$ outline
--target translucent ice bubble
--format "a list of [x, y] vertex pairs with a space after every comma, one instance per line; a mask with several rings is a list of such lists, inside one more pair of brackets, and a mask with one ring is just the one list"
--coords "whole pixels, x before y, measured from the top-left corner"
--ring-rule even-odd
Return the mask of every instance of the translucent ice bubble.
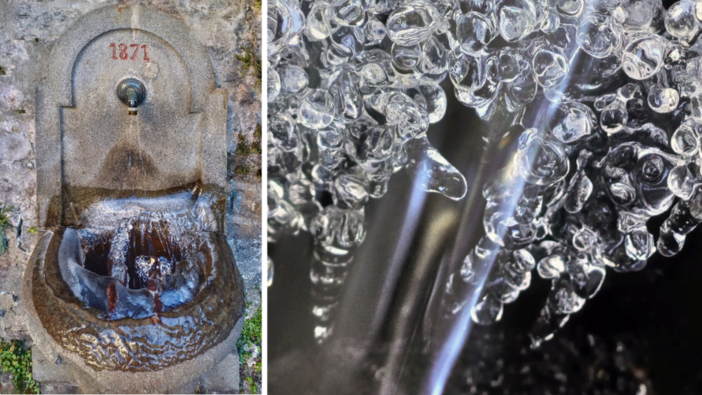
[[394, 10], [389, 16], [386, 23], [388, 37], [395, 43], [404, 46], [411, 46], [419, 44], [428, 38], [439, 26], [441, 18], [435, 7], [429, 3], [419, 2], [414, 2], [403, 5]]
[[651, 109], [659, 113], [669, 113], [673, 111], [678, 107], [679, 101], [679, 95], [677, 90], [670, 88], [665, 88], [659, 85], [655, 85], [650, 88], [648, 96], [648, 103]]
[[564, 15], [573, 17], [574, 16], [579, 16], [583, 11], [585, 7], [585, 0], [557, 0], [556, 3], [556, 7], [559, 13]]
[[477, 54], [494, 39], [496, 33], [493, 21], [481, 13], [475, 12], [468, 12], [470, 13], [460, 15], [456, 20], [457, 25], [456, 28], [457, 39], [461, 49], [465, 53], [470, 55]]
[[277, 70], [281, 82], [282, 90], [285, 94], [295, 94], [300, 92], [308, 86], [308, 77], [306, 72], [301, 67], [292, 65], [286, 67], [282, 67]]
[[569, 70], [569, 65], [562, 53], [556, 48], [555, 50], [541, 49], [534, 55], [533, 62], [533, 70], [536, 81], [543, 87], [547, 89], [557, 87], [566, 76]]
[[665, 14], [661, 0], [630, 0], [622, 5], [622, 11], [624, 14], [624, 18], [622, 25], [627, 32], [648, 32], [659, 27]]
[[268, 7], [267, 24], [269, 45], [268, 46], [268, 55], [269, 57], [278, 53], [288, 44], [299, 35], [304, 25], [305, 17], [295, 1], [276, 0], [273, 7]]
[[646, 35], [636, 38], [631, 41], [624, 50], [622, 68], [627, 75], [632, 78], [638, 80], [644, 80], [650, 78], [658, 72], [662, 66], [664, 62], [665, 53], [667, 48], [667, 41], [658, 35]]
[[312, 5], [309, 12], [308, 11], [305, 27], [305, 35], [312, 41], [320, 41], [330, 36], [331, 32], [330, 18], [329, 17], [331, 7], [329, 3], [322, 1], [315, 1]]
[[684, 0], [673, 4], [667, 11], [665, 19], [665, 27], [668, 33], [686, 43], [691, 42], [699, 32], [700, 27], [698, 19], [696, 17], [696, 2], [692, 0]]
[[332, 3], [331, 11], [334, 21], [340, 25], [345, 26], [350, 26], [354, 27], [363, 25], [366, 20], [366, 14], [365, 10], [366, 6], [364, 0], [337, 0]]
[[536, 11], [535, 6], [531, 0], [508, 0], [500, 3], [498, 14], [498, 29], [501, 36], [508, 41], [515, 41], [531, 33], [536, 27]]
[[268, 76], [267, 91], [268, 95], [267, 98], [268, 102], [274, 102], [280, 92], [281, 87], [281, 83], [280, 78], [277, 72], [274, 69], [270, 68], [268, 70]]
[[309, 92], [303, 99], [298, 111], [298, 120], [305, 126], [314, 129], [318, 129], [328, 126], [334, 120], [335, 108], [333, 99], [328, 91], [319, 89]]
[[688, 119], [677, 128], [671, 138], [671, 147], [676, 153], [687, 156], [691, 156], [696, 155], [700, 146], [700, 125], [693, 119]]
[[296, 125], [294, 120], [289, 114], [281, 114], [280, 116], [276, 117], [269, 122], [269, 130], [270, 142], [277, 147], [285, 151], [291, 151], [297, 148], [299, 141]]
[[523, 134], [520, 138], [519, 145], [519, 150], [515, 158], [517, 170], [527, 182], [539, 185], [547, 185], [555, 182], [563, 178], [568, 173], [569, 165], [564, 147], [557, 142], [547, 138], [540, 132], [535, 129], [530, 129]]
[[621, 47], [622, 40], [621, 35], [621, 28], [614, 23], [611, 18], [600, 14], [589, 14], [579, 25], [577, 33], [577, 43], [581, 49], [590, 55], [596, 58], [605, 58], [611, 55]]
[[593, 111], [586, 105], [576, 102], [568, 102], [560, 105], [556, 111], [553, 118], [551, 132], [557, 139], [563, 143], [568, 144], [579, 141], [591, 135], [593, 127], [597, 125], [597, 118]]
[[419, 45], [409, 46], [404, 46], [396, 44], [393, 44], [391, 48], [391, 52], [394, 65], [400, 69], [409, 70], [415, 69], [419, 65], [422, 58], [422, 50]]

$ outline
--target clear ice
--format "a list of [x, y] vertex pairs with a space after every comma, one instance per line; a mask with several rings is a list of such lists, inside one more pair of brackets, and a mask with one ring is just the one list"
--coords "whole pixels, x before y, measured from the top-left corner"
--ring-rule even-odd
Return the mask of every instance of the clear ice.
[[216, 274], [212, 267], [212, 248], [204, 231], [215, 226], [208, 221], [212, 214], [197, 199], [208, 197], [181, 193], [170, 196], [146, 199], [133, 198], [100, 201], [87, 209], [80, 217], [81, 228], [65, 228], [59, 249], [59, 266], [62, 277], [73, 293], [86, 306], [101, 311], [101, 317], [112, 321], [127, 317], [138, 319], [149, 317], [158, 317], [159, 313], [169, 311], [192, 300], [198, 293]]
[[[583, 0], [497, 0], [321, 1], [275, 0], [268, 9], [268, 99], [269, 103], [268, 160], [268, 240], [273, 243], [284, 233], [310, 232], [316, 243], [310, 276], [316, 301], [312, 311], [319, 321], [314, 334], [321, 342], [332, 332], [334, 308], [354, 253], [365, 237], [365, 204], [386, 194], [389, 177], [404, 168], [426, 190], [459, 200], [468, 192], [465, 178], [427, 141], [428, 126], [443, 119], [447, 104], [444, 80], [450, 81], [455, 97], [486, 121], [511, 120], [510, 130], [496, 130], [484, 140], [496, 144], [506, 133], [519, 133], [519, 146], [502, 171], [484, 187], [485, 209], [483, 221], [485, 235], [446, 284], [446, 314], [471, 307], [473, 322], [486, 325], [501, 319], [504, 304], [513, 302], [531, 283], [532, 273], [552, 282], [551, 289], [532, 331], [534, 347], [547, 340], [601, 288], [607, 269], [623, 272], [642, 270], [653, 253], [671, 256], [682, 250], [686, 237], [702, 220], [702, 68], [702, 45], [698, 41], [702, 18], [702, 8], [693, 0], [681, 0], [665, 10], [660, 0], [587, 1]], [[649, 218], [665, 215], [658, 239], [646, 228]], [[474, 292], [482, 292], [475, 307], [465, 303]], [[269, 283], [273, 280], [273, 262], [269, 260]]]

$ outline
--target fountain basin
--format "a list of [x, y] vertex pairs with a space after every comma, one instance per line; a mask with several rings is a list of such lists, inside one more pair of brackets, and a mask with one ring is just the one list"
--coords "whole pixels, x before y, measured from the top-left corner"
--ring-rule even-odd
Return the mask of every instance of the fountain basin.
[[30, 335], [42, 352], [51, 360], [62, 359], [72, 365], [73, 374], [82, 387], [97, 392], [167, 392], [188, 383], [208, 371], [233, 350], [243, 324], [244, 309], [243, 284], [224, 234], [203, 232], [202, 237], [212, 244], [214, 257], [212, 262], [217, 274], [191, 301], [170, 311], [159, 313], [157, 322], [151, 317], [139, 319], [127, 318], [116, 320], [105, 319], [103, 310], [87, 307], [75, 296], [61, 276], [59, 266], [59, 249], [67, 228], [59, 228], [52, 231], [43, 231], [24, 276], [23, 296], [30, 320]]

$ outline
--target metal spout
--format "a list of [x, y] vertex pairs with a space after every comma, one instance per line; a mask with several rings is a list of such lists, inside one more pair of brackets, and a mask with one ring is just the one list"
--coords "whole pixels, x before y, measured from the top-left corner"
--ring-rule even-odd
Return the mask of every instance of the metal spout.
[[127, 88], [128, 105], [128, 109], [129, 115], [136, 115], [138, 110], [137, 111], [138, 101], [138, 93], [134, 87]]
[[146, 94], [146, 87], [138, 80], [131, 78], [122, 81], [117, 88], [117, 96], [122, 102], [128, 106], [128, 111], [129, 115], [137, 115], [138, 111], [138, 106], [144, 101]]

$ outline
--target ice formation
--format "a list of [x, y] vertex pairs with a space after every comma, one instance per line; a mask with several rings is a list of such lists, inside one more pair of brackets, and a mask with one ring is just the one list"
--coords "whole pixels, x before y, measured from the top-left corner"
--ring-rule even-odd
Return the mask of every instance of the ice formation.
[[[460, 200], [466, 193], [465, 178], [428, 143], [426, 129], [444, 116], [447, 94], [439, 84], [449, 76], [456, 98], [486, 121], [511, 120], [511, 127], [484, 137], [492, 143], [509, 134], [519, 134], [518, 150], [500, 174], [485, 187], [485, 234], [447, 284], [447, 314], [454, 314], [464, 308], [469, 295], [480, 293], [479, 303], [472, 307], [472, 321], [486, 325], [501, 319], [504, 304], [512, 302], [530, 285], [532, 273], [552, 282], [552, 288], [531, 335], [535, 346], [548, 338], [599, 291], [608, 269], [622, 272], [641, 270], [656, 251], [668, 257], [680, 251], [687, 235], [702, 219], [701, 173], [702, 159], [702, 48], [697, 39], [702, 23], [702, 2], [683, 0], [665, 10], [660, 0], [416, 0], [412, 1], [360, 0], [309, 1], [277, 0], [268, 9], [268, 97], [269, 105], [268, 172], [269, 242], [274, 242], [283, 231], [309, 231], [316, 243], [311, 275], [317, 300], [313, 313], [319, 318], [315, 336], [323, 340], [330, 332], [333, 307], [356, 248], [364, 239], [364, 207], [370, 198], [380, 198], [386, 191], [390, 175], [404, 168], [422, 171], [423, 188]], [[667, 215], [657, 240], [647, 227], [649, 218]]]
[[354, 0], [331, 2], [319, 1], [299, 3], [285, 0], [273, 2], [268, 11], [268, 91], [269, 111], [268, 134], [268, 216], [269, 241], [274, 242], [282, 232], [310, 231], [316, 242], [311, 272], [315, 302], [312, 313], [319, 319], [314, 336], [323, 341], [330, 333], [332, 312], [355, 250], [365, 237], [365, 206], [371, 198], [379, 198], [385, 194], [390, 176], [404, 168], [414, 174], [422, 172], [423, 186], [427, 191], [440, 193], [454, 199], [462, 199], [467, 189], [464, 177], [429, 144], [426, 135], [429, 125], [442, 119], [447, 105], [446, 95], [439, 83], [449, 74], [448, 25], [435, 5], [420, 2], [403, 4], [375, 3]]
[[[207, 234], [201, 230], [210, 225], [207, 221], [210, 216], [187, 192], [170, 196], [148, 199], [111, 199], [100, 201], [89, 207], [81, 217], [82, 226], [77, 229], [69, 227], [63, 233], [59, 251], [59, 265], [62, 278], [74, 294], [85, 306], [97, 309], [105, 320], [115, 320], [128, 317], [137, 319], [151, 317], [158, 320], [159, 313], [170, 311], [191, 301], [216, 274], [212, 268], [213, 248]], [[168, 211], [162, 211], [164, 206], [170, 207]]]

